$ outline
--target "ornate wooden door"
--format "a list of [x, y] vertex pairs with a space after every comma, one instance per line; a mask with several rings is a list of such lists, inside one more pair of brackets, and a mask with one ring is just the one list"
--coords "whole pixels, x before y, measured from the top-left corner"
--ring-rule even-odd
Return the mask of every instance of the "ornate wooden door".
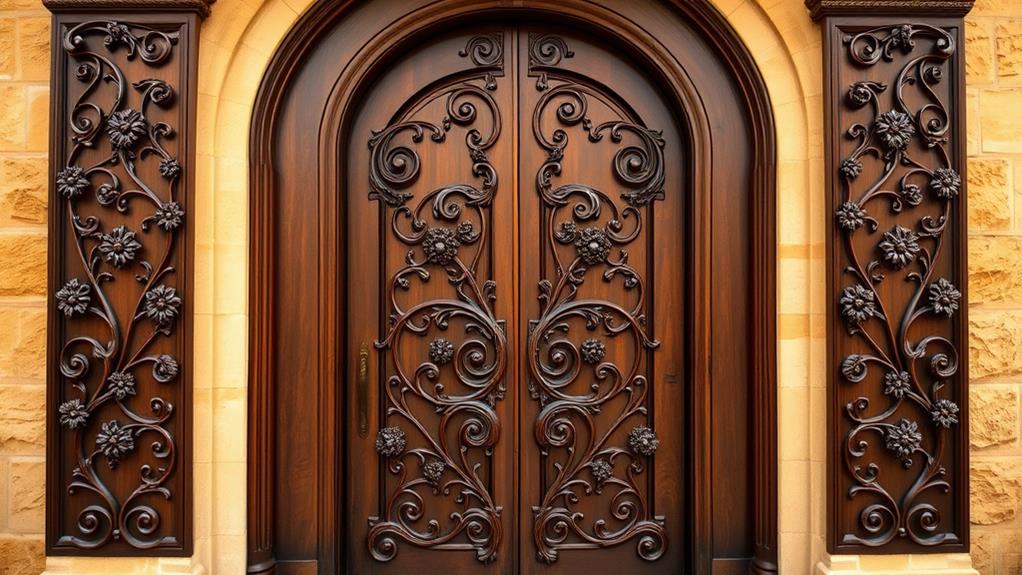
[[359, 351], [356, 381], [347, 387], [347, 564], [352, 573], [679, 573], [687, 563], [690, 504], [684, 494], [687, 471], [685, 338], [690, 320], [685, 309], [688, 194], [682, 125], [638, 66], [597, 38], [568, 29], [522, 26], [476, 26], [431, 39], [394, 60], [362, 96], [341, 161], [346, 162], [348, 287], [345, 340]]

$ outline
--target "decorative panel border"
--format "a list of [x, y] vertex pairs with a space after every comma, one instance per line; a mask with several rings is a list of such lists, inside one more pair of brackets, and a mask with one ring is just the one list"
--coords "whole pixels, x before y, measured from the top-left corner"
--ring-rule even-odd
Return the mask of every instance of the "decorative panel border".
[[968, 550], [968, 492], [966, 259], [964, 42], [962, 18], [972, 2], [851, 2], [807, 0], [807, 6], [823, 19], [825, 71], [825, 105], [828, 226], [829, 449], [828, 546], [831, 553], [900, 553], [959, 552]]
[[191, 451], [192, 227], [195, 87], [198, 18], [208, 10], [208, 3], [50, 1], [46, 5], [53, 10], [52, 73], [47, 430], [47, 553], [53, 555], [148, 556], [186, 556], [192, 553]]

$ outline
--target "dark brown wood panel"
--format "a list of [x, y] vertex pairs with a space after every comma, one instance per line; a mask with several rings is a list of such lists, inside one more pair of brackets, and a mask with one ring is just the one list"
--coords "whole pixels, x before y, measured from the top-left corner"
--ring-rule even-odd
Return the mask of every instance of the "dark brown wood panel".
[[972, 2], [937, 2], [876, 15], [866, 6], [856, 16], [830, 15], [828, 6], [816, 8], [824, 20], [826, 67], [828, 201], [831, 215], [828, 264], [832, 311], [829, 316], [830, 363], [829, 548], [834, 553], [962, 552], [968, 550], [968, 493], [966, 260], [965, 115], [962, 18]]
[[[299, 22], [276, 56], [261, 90], [253, 127], [253, 310], [250, 453], [250, 573], [558, 571], [587, 567], [612, 571], [776, 572], [772, 125], [762, 83], [737, 39], [712, 8], [704, 4], [577, 2], [560, 6], [386, 2], [348, 5], [320, 2]], [[578, 404], [588, 382], [612, 399], [574, 424], [613, 430], [614, 463], [601, 451], [573, 460], [557, 428], [533, 425], [548, 406]], [[530, 327], [553, 318], [540, 299], [545, 279], [555, 295], [561, 282], [593, 302], [609, 302], [623, 310], [621, 346], [599, 321], [592, 331], [581, 317], [530, 348]], [[537, 533], [535, 517], [561, 513], [543, 499], [558, 482], [556, 462], [590, 487], [576, 502], [586, 520]], [[610, 513], [610, 486], [630, 488], [640, 522], [610, 538], [592, 521]], [[553, 199], [574, 184], [600, 190], [598, 216]], [[541, 371], [563, 364], [572, 378], [560, 392], [557, 381], [529, 376], [531, 365]], [[460, 409], [480, 423], [441, 434], [446, 416]], [[627, 270], [601, 276], [624, 256], [645, 288], [633, 307], [638, 282], [627, 282]], [[465, 496], [433, 490], [430, 478], [463, 481]], [[611, 366], [629, 365], [625, 386], [615, 383]], [[612, 482], [596, 493], [606, 458]], [[530, 69], [530, 34], [541, 55]], [[660, 443], [652, 457], [643, 454], [654, 435]], [[437, 324], [442, 307], [459, 310]], [[387, 503], [402, 494], [413, 506]]]
[[49, 279], [51, 294], [48, 336], [47, 553], [55, 555], [191, 555], [191, 321], [192, 171], [197, 24], [205, 6], [151, 2], [147, 7], [50, 1], [46, 4], [54, 11]]

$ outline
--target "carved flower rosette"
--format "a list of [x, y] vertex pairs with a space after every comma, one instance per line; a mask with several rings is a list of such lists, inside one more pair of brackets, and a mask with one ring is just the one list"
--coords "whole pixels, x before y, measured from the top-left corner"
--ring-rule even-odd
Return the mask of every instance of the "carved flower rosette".
[[845, 503], [857, 509], [855, 524], [843, 524], [839, 543], [875, 547], [902, 540], [927, 547], [960, 541], [941, 512], [950, 508], [951, 462], [959, 445], [959, 403], [964, 394], [957, 338], [963, 304], [953, 240], [958, 222], [964, 186], [956, 164], [958, 143], [947, 104], [955, 89], [947, 79], [955, 62], [955, 39], [948, 31], [930, 26], [902, 24], [851, 32], [843, 39], [853, 69], [863, 72], [843, 93], [841, 118], [847, 123], [835, 176], [842, 189], [833, 216], [840, 273], [835, 276], [835, 341], [842, 355], [836, 368], [838, 397], [847, 402], [839, 416], [844, 439], [836, 465], [842, 466]]
[[182, 546], [179, 517], [166, 522], [165, 511], [180, 503], [179, 436], [182, 431], [176, 403], [182, 396], [182, 314], [186, 313], [179, 269], [184, 260], [180, 238], [186, 219], [181, 183], [185, 168], [177, 156], [180, 150], [176, 125], [180, 117], [175, 89], [165, 78], [177, 72], [169, 63], [174, 57], [180, 34], [116, 21], [89, 21], [64, 30], [61, 45], [69, 64], [67, 126], [52, 186], [63, 256], [50, 264], [57, 267], [51, 312], [58, 318], [60, 344], [55, 379], [57, 403], [51, 404], [50, 422], [59, 428], [62, 468], [59, 477], [65, 506], [56, 545], [90, 550], [118, 543], [139, 550]]

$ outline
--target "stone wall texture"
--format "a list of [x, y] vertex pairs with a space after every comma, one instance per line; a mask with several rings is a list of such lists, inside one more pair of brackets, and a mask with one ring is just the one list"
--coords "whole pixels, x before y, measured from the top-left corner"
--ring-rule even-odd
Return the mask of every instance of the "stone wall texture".
[[[983, 575], [1022, 575], [1022, 317], [1022, 0], [979, 0], [967, 21], [967, 47], [971, 333], [971, 405], [973, 562]], [[0, 575], [34, 575], [43, 570], [45, 314], [48, 111], [49, 16], [38, 0], [0, 0]], [[801, 0], [755, 0], [773, 13], [787, 12], [789, 50], [796, 65], [805, 60], [814, 115], [819, 113], [819, 33], [807, 20]], [[222, 1], [206, 24], [211, 40], [222, 36], [225, 21], [244, 28], [263, 0]], [[200, 94], [210, 92], [208, 84], [220, 81], [231, 52], [204, 40], [206, 75], [200, 79]], [[243, 381], [234, 394], [197, 394], [196, 410], [223, 421], [222, 407], [234, 404], [243, 413]], [[228, 511], [237, 516], [240, 536], [197, 510], [198, 530], [237, 538], [243, 549], [243, 497]], [[788, 404], [808, 406], [796, 418], [820, 418], [825, 401], [803, 395]], [[233, 554], [209, 562], [216, 574], [240, 572], [244, 557]], [[742, 0], [714, 0], [733, 21], [749, 15]], [[809, 237], [811, 228], [820, 230], [823, 222], [799, 220], [804, 229], [786, 225], [783, 234]], [[201, 453], [197, 454], [197, 488], [201, 490], [210, 465]], [[800, 363], [809, 362], [808, 351], [790, 346], [782, 333], [781, 352], [806, 355]], [[119, 563], [118, 572], [151, 571], [152, 565]], [[818, 133], [810, 142], [782, 142], [782, 147], [822, 146]], [[782, 551], [787, 557], [798, 541], [782, 536]], [[298, 12], [312, 0], [285, 0], [292, 11]], [[257, 84], [265, 63], [252, 66], [250, 84]], [[243, 260], [243, 244], [223, 258]], [[197, 552], [211, 553], [202, 537], [197, 537]], [[269, 52], [276, 40], [252, 46]], [[809, 572], [810, 560], [789, 572]], [[243, 463], [237, 463], [237, 477], [244, 477]], [[808, 170], [814, 178], [822, 178], [821, 170]], [[230, 8], [247, 10], [244, 19]], [[244, 178], [243, 163], [239, 163], [238, 178]], [[782, 370], [782, 387], [790, 375]]]
[[37, 0], [0, 0], [0, 575], [37, 575], [44, 567], [43, 531], [44, 527], [45, 376], [47, 171], [50, 31], [50, 15]]
[[971, 516], [974, 566], [984, 575], [1022, 575], [1022, 444], [1020, 440], [1020, 394], [1022, 390], [1022, 114], [1022, 2], [1011, 0], [979, 0], [966, 22], [969, 211], [970, 243], [970, 407], [972, 476]]

